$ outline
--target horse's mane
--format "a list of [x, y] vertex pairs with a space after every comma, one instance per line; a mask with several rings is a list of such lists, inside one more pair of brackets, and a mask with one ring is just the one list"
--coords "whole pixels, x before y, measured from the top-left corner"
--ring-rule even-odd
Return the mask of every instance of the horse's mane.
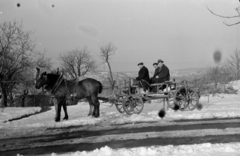
[[59, 77], [61, 75], [57, 73], [51, 73], [53, 72], [47, 74], [55, 77]]
[[[77, 81], [81, 81], [85, 79], [87, 79], [87, 77], [82, 76], [80, 77], [79, 77], [71, 79], [65, 79], [67, 83], [71, 83], [69, 84], [74, 83]], [[54, 72], [50, 72], [52, 73], [48, 73], [50, 79], [56, 81], [57, 81], [57, 80], [61, 75], [61, 74]]]
[[[50, 73], [47, 74], [50, 76], [48, 76], [51, 81], [57, 81], [58, 79], [61, 75], [61, 74], [54, 72]], [[68, 80], [63, 78], [64, 77], [62, 77], [65, 81], [66, 82], [71, 84], [75, 83], [78, 79], [76, 78]]]
[[58, 79], [61, 75], [57, 73], [49, 73], [47, 74], [49, 79], [55, 81], [59, 80]]

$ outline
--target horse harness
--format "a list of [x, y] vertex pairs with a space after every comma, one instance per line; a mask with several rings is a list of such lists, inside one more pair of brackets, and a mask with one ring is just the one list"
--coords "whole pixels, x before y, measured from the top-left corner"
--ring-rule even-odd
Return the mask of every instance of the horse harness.
[[52, 94], [57, 90], [59, 86], [62, 82], [64, 79], [63, 78], [63, 74], [61, 74], [57, 80], [51, 92]]
[[[72, 99], [78, 95], [75, 93], [71, 94], [67, 86], [66, 80], [63, 78], [63, 74], [61, 74], [57, 80], [51, 92], [51, 94], [55, 94], [53, 93], [59, 88], [60, 84], [64, 81], [64, 83], [68, 93], [70, 94], [71, 98], [71, 100], [74, 100]], [[51, 96], [53, 98], [56, 96]]]

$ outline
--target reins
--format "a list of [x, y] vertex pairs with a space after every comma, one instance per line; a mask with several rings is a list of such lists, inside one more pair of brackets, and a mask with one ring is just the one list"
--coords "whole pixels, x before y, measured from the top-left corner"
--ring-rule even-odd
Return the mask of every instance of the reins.
[[67, 90], [67, 91], [70, 95], [71, 97], [75, 97], [76, 95], [76, 93], [71, 94], [68, 88], [66, 80], [64, 79], [65, 86]]
[[151, 90], [152, 88], [152, 87], [146, 80], [142, 79], [141, 78], [140, 83], [143, 87], [142, 81], [146, 83]]
[[64, 79], [63, 78], [63, 74], [61, 74], [57, 80], [51, 92], [53, 94], [57, 89]]

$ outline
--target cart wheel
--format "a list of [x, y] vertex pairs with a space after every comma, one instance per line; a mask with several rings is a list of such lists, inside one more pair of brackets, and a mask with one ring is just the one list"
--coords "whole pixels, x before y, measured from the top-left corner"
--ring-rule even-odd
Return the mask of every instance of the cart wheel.
[[174, 103], [172, 109], [175, 105], [175, 104], [179, 106], [179, 110], [183, 111], [184, 110], [186, 109], [188, 105], [187, 106], [186, 97], [186, 89], [184, 88], [178, 88], [175, 93], [174, 99]]
[[174, 92], [170, 92], [170, 95], [168, 99], [167, 98], [168, 102], [168, 107], [173, 109], [175, 105], [175, 96]]
[[121, 114], [125, 112], [123, 108], [123, 102], [125, 97], [123, 96], [119, 96], [115, 97], [116, 98], [111, 99], [111, 103], [114, 104], [119, 113], [121, 113]]
[[122, 114], [125, 113], [125, 112], [123, 108], [123, 102], [119, 100], [117, 100], [117, 102], [115, 104], [116, 108], [118, 111], [118, 112]]
[[126, 97], [123, 104], [123, 108], [125, 112], [129, 115], [136, 114], [140, 114], [142, 111], [144, 107], [144, 104], [142, 98], [136, 95], [130, 95]]
[[188, 108], [189, 110], [193, 110], [198, 106], [199, 102], [199, 96], [198, 92], [197, 92], [193, 90], [189, 89], [188, 91], [188, 95], [189, 97], [190, 98], [186, 99], [186, 102], [187, 104], [185, 108]]

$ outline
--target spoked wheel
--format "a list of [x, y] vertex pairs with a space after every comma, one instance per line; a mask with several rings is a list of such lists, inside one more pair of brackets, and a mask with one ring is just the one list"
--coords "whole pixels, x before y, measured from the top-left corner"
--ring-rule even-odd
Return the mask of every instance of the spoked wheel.
[[175, 104], [179, 106], [179, 110], [183, 111], [184, 110], [185, 110], [188, 105], [187, 106], [186, 99], [186, 89], [184, 88], [180, 88], [176, 90], [174, 98], [174, 103], [172, 109], [175, 105]]
[[135, 95], [130, 95], [126, 97], [123, 104], [123, 108], [125, 112], [129, 115], [136, 114], [140, 114], [142, 111], [144, 107], [144, 103], [143, 102], [142, 97]]
[[118, 112], [122, 114], [123, 113], [125, 113], [123, 106], [123, 100], [125, 99], [121, 98], [117, 100], [116, 100], [115, 104], [116, 108], [118, 111]]
[[193, 110], [198, 106], [199, 102], [199, 93], [196, 91], [194, 91], [190, 89], [188, 91], [188, 98], [186, 100], [187, 106], [186, 104], [185, 109], [188, 108], [189, 110]]
[[168, 107], [172, 108], [173, 110], [175, 103], [175, 98], [174, 100], [175, 95], [174, 92], [170, 92], [169, 95], [170, 93], [168, 100], [167, 98], [168, 103]]
[[121, 113], [121, 114], [125, 112], [123, 108], [123, 104], [125, 96], [114, 96], [116, 97], [109, 98], [109, 102], [115, 105], [115, 106], [119, 113]]
[[108, 98], [108, 102], [109, 102], [114, 105], [115, 105], [115, 106], [118, 111], [118, 112], [122, 114], [122, 113], [126, 113], [125, 112], [123, 108], [123, 104], [125, 96], [120, 96], [119, 95], [112, 97]]

